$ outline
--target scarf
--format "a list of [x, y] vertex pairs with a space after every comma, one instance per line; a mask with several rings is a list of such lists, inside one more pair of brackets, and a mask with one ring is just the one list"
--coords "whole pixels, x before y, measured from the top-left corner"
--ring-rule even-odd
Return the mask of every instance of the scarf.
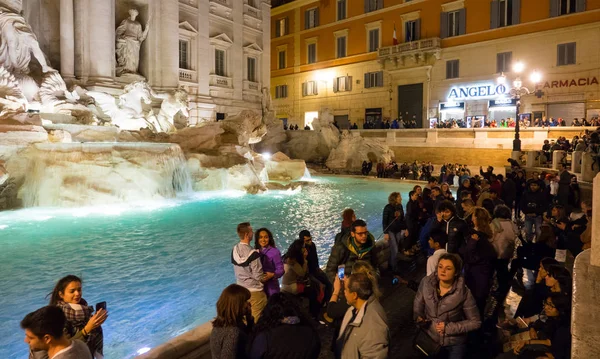
[[372, 242], [371, 245], [366, 245], [360, 249], [357, 245], [355, 241], [354, 237], [350, 236], [350, 244], [357, 255], [359, 259], [361, 258], [372, 249]]
[[297, 316], [287, 316], [289, 317], [284, 317], [281, 321], [282, 324], [288, 324], [292, 325], [299, 324], [300, 322], [300, 318]]
[[[79, 305], [73, 305], [60, 301], [56, 305], [63, 310], [67, 321], [65, 329], [66, 334], [70, 337], [73, 337], [77, 332], [82, 330], [88, 322], [94, 310], [92, 306], [88, 306], [87, 302], [82, 298], [80, 301]], [[103, 354], [103, 335], [102, 328], [98, 327], [90, 332], [87, 338], [83, 338], [94, 357], [97, 353], [101, 355]]]

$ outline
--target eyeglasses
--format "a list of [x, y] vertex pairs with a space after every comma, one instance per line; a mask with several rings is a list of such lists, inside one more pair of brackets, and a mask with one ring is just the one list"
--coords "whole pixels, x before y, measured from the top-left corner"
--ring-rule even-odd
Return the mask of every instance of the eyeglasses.
[[544, 305], [549, 307], [552, 308], [556, 308], [553, 304], [548, 301], [544, 301]]
[[355, 232], [354, 231], [355, 235], [360, 236], [366, 236], [368, 232], [366, 231], [364, 232]]

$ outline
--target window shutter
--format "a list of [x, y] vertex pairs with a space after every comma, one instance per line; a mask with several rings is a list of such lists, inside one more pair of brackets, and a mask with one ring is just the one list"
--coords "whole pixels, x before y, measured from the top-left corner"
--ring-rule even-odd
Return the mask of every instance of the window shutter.
[[459, 78], [460, 76], [460, 70], [459, 68], [460, 64], [459, 60], [455, 60], [454, 63], [454, 76], [455, 78]]
[[280, 37], [281, 35], [280, 21], [278, 20], [276, 20], [276, 37]]
[[347, 76], [346, 79], [346, 91], [352, 91], [352, 82], [353, 84], [352, 78], [353, 80], [352, 76]]
[[451, 61], [447, 61], [446, 64], [446, 78], [448, 79], [452, 78], [452, 63]]
[[303, 98], [305, 96], [307, 96], [307, 83], [303, 83], [302, 86], [302, 94]]
[[290, 18], [286, 17], [284, 23], [285, 23], [284, 30], [285, 31], [284, 34], [285, 35], [289, 34], [289, 19]]
[[305, 29], [309, 29], [309, 20], [310, 16], [309, 15], [309, 11], [305, 11]]
[[319, 26], [319, 8], [317, 8], [313, 11], [315, 11], [314, 18], [315, 16], [315, 27]]
[[441, 15], [441, 19], [440, 23], [441, 25], [440, 34], [440, 38], [442, 38], [443, 39], [448, 37], [448, 13], [446, 12], [442, 12]]
[[312, 81], [313, 85], [312, 88], [313, 86], [313, 95], [318, 95], [318, 83], [316, 81]]
[[415, 19], [415, 32], [414, 36], [413, 41], [420, 40], [421, 38], [421, 19], [417, 19], [416, 21]]
[[286, 98], [288, 97], [288, 87], [287, 85], [283, 85], [283, 97]]
[[370, 88], [369, 73], [365, 73], [364, 76], [364, 88]]
[[377, 73], [377, 80], [376, 80], [378, 88], [379, 87], [383, 87], [383, 72], [381, 71]]
[[333, 82], [333, 92], [336, 93], [339, 91], [339, 85], [338, 87], [339, 78], [335, 78]]
[[586, 0], [577, 0], [576, 5], [576, 10], [577, 12], [581, 12], [586, 11]]
[[567, 64], [576, 64], [576, 43], [570, 43], [566, 45], [567, 49]]
[[466, 10], [465, 8], [458, 10], [459, 14], [459, 35], [463, 35], [466, 34]]
[[494, 29], [498, 28], [499, 24], [499, 0], [495, 0], [491, 2], [490, 7], [490, 29]]
[[377, 0], [377, 9], [380, 10], [378, 9], [383, 9], [384, 6], [383, 3], [385, 1], [381, 0]]
[[370, 10], [369, 4], [371, 0], [364, 0], [364, 10], [365, 14], [369, 12], [369, 8]]
[[555, 17], [559, 16], [560, 5], [559, 2], [561, 0], [549, 0], [550, 2], [550, 17]]
[[510, 25], [515, 25], [520, 23], [521, 4], [521, 0], [513, 0], [512, 5], [512, 24]]
[[496, 72], [499, 73], [503, 72], [504, 70], [504, 58], [503, 53], [498, 53], [497, 56], [497, 65]]

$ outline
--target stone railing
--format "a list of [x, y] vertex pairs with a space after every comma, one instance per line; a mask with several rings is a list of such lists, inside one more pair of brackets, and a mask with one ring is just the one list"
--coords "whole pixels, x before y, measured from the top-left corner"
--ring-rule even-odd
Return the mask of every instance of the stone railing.
[[244, 14], [250, 15], [251, 16], [257, 19], [262, 19], [260, 10], [251, 6], [247, 4], [244, 4]]
[[259, 92], [261, 88], [260, 87], [260, 83], [246, 80], [244, 80], [243, 83], [243, 90], [248, 91], [255, 91]]
[[386, 47], [382, 47], [378, 49], [378, 56], [381, 58], [392, 56], [408, 55], [416, 53], [422, 53], [439, 51], [441, 48], [441, 42], [440, 38], [429, 38], [425, 39], [411, 42], [403, 43], [396, 45]]
[[211, 74], [209, 80], [209, 84], [210, 86], [214, 86], [226, 88], [232, 88], [232, 78], [221, 76], [215, 74]]
[[183, 69], [179, 69], [179, 79], [180, 81], [189, 82], [197, 82], [197, 72], [193, 70]]

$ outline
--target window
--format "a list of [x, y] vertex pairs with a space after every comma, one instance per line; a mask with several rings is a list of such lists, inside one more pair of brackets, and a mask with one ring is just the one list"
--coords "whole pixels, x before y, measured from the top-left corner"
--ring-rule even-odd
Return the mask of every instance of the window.
[[346, 43], [347, 37], [345, 36], [341, 36], [336, 38], [336, 42], [337, 50], [336, 49], [337, 58], [342, 58], [347, 56], [346, 49]]
[[521, 21], [520, 20], [521, 0], [493, 0], [490, 5], [491, 13], [491, 24], [490, 28], [494, 29], [495, 28], [504, 27], [517, 24]]
[[373, 29], [368, 31], [368, 51], [370, 52], [374, 52], [378, 50], [379, 46], [379, 33], [380, 33], [379, 29]]
[[334, 85], [333, 91], [336, 92], [352, 91], [352, 77], [350, 76], [344, 76], [342, 77], [338, 77], [334, 79], [334, 81], [333, 85]]
[[219, 76], [226, 76], [225, 55], [225, 51], [223, 50], [216, 49], [215, 52], [215, 74]]
[[383, 8], [383, 0], [364, 0], [364, 7], [365, 13], [368, 13], [374, 11], [379, 10]]
[[448, 37], [457, 36], [460, 34], [459, 26], [460, 22], [460, 18], [459, 11], [448, 12]]
[[247, 57], [247, 80], [253, 82], [257, 82], [256, 69], [256, 58], [251, 57]]
[[509, 0], [500, 0], [499, 3], [499, 27], [502, 27], [507, 26], [512, 24], [512, 2]]
[[318, 90], [316, 81], [308, 81], [303, 83], [303, 96], [311, 96], [316, 95], [318, 94]]
[[451, 60], [446, 62], [446, 79], [454, 79], [459, 77], [459, 60]]
[[377, 72], [373, 72], [365, 73], [364, 78], [364, 87], [366, 88], [383, 87], [383, 71], [379, 71]]
[[512, 61], [512, 52], [506, 52], [502, 53], [498, 53], [497, 56], [497, 66], [496, 71], [497, 73], [510, 72], [511, 65]]
[[557, 48], [557, 66], [571, 65], [576, 64], [576, 43], [567, 43], [565, 44], [559, 44]]
[[420, 34], [420, 20], [414, 20], [410, 21], [406, 21], [405, 24], [405, 42], [410, 42], [419, 40]]
[[179, 68], [182, 69], [189, 69], [189, 42], [184, 40], [179, 40]]
[[288, 31], [288, 20], [287, 18], [283, 18], [276, 21], [276, 37], [281, 37], [287, 35]]
[[285, 69], [286, 67], [286, 51], [284, 50], [278, 52], [278, 69]]
[[345, 19], [346, 19], [347, 15], [347, 0], [337, 0], [337, 21], [339, 21]]
[[305, 12], [305, 29], [310, 29], [319, 26], [319, 9], [317, 8], [312, 8], [314, 9], [310, 9]]
[[280, 86], [276, 86], [275, 97], [276, 99], [283, 98], [287, 98], [287, 85], [278, 85]]
[[579, 12], [582, 12], [586, 10], [586, 0], [550, 0], [550, 16], [554, 17], [562, 15], [566, 15]]
[[317, 62], [316, 57], [316, 43], [311, 43], [313, 44], [308, 44], [307, 49], [307, 62], [308, 64], [312, 64]]
[[256, 0], [248, 0], [247, 2], [249, 6], [256, 8]]

